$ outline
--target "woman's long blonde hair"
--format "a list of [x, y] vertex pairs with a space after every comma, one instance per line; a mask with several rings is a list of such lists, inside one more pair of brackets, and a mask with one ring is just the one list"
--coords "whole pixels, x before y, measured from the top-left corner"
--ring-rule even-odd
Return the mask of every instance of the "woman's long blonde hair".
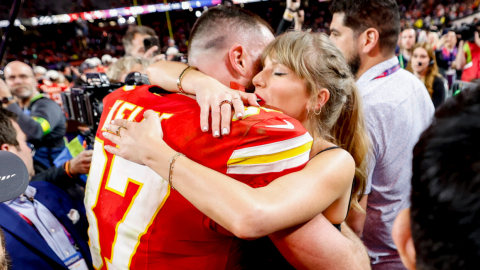
[[330, 98], [321, 109], [319, 114], [313, 110], [308, 111], [311, 123], [322, 138], [340, 146], [351, 154], [355, 161], [356, 167], [352, 193], [351, 205], [355, 208], [361, 210], [359, 203], [364, 194], [367, 178], [367, 156], [369, 152], [370, 142], [366, 133], [361, 99], [353, 77], [342, 53], [329, 39], [325, 34], [301, 32], [288, 32], [276, 38], [264, 51], [262, 57], [262, 63], [267, 56], [288, 67], [306, 82], [307, 90], [314, 105], [320, 89], [325, 88], [330, 92]]
[[[429, 93], [431, 98], [432, 98], [433, 92], [433, 85], [435, 77], [442, 77], [439, 73], [435, 55], [434, 51], [431, 45], [427, 42], [422, 42], [415, 44], [413, 48], [412, 49], [412, 54], [414, 50], [418, 48], [422, 48], [426, 50], [429, 58], [430, 58], [430, 61], [434, 61], [433, 65], [429, 65], [427, 68], [428, 70], [425, 77], [425, 86], [427, 89]], [[411, 59], [408, 63], [406, 70], [412, 73], [413, 74], [412, 62]]]

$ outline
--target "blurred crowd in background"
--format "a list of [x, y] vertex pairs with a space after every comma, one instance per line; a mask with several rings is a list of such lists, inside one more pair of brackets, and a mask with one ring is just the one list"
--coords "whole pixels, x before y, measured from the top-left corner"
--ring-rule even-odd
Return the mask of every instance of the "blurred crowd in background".
[[[1, 66], [12, 60], [18, 60], [27, 62], [33, 65], [45, 66], [49, 69], [56, 69], [55, 65], [60, 62], [71, 62], [73, 66], [79, 66], [85, 59], [95, 57], [101, 58], [105, 53], [115, 57], [120, 57], [124, 55], [124, 49], [122, 45], [122, 38], [126, 31], [131, 25], [140, 24], [137, 18], [122, 25], [115, 20], [96, 20], [91, 22], [78, 19], [75, 23], [51, 25], [31, 28], [27, 27], [25, 31], [16, 28], [11, 40], [9, 52]], [[430, 0], [426, 1], [398, 1], [402, 19], [401, 20], [402, 27], [412, 26], [418, 29], [439, 31], [450, 26], [452, 20], [470, 15], [478, 11], [479, 1], [447, 1]], [[162, 46], [162, 53], [166, 52], [168, 40], [173, 38], [180, 53], [186, 53], [189, 34], [191, 28], [197, 17], [194, 12], [187, 10], [180, 10], [170, 13], [173, 37], [170, 38], [165, 13], [157, 13], [142, 15], [141, 24], [151, 27], [159, 38]], [[98, 10], [119, 7], [134, 6], [131, 1], [83, 1], [46, 1], [36, 2], [30, 0], [24, 2], [19, 17], [24, 18], [46, 15]], [[329, 34], [329, 23], [332, 17], [328, 9], [328, 2], [306, 1], [304, 27], [315, 32], [324, 32]], [[245, 4], [244, 8], [253, 10], [272, 25], [278, 25], [282, 17], [285, 3], [278, 1], [268, 1], [268, 3], [259, 3]], [[1, 3], [6, 7], [1, 9], [0, 20], [8, 18], [8, 3]], [[140, 5], [154, 3], [155, 1], [140, 1], [136, 4]]]
[[[148, 85], [147, 67], [160, 63], [177, 64], [163, 61], [173, 61], [187, 63], [188, 42], [194, 23], [209, 7], [182, 9], [167, 13], [160, 12], [107, 19], [85, 20], [79, 19], [72, 22], [52, 25], [13, 27], [6, 54], [0, 67], [0, 90], [5, 126], [23, 136], [19, 140], [34, 143], [20, 146], [28, 150], [33, 158], [35, 173], [51, 182], [62, 177], [73, 181], [69, 187], [73, 195], [86, 180], [78, 181], [89, 172], [92, 151], [87, 149], [84, 137], [91, 129], [83, 123], [68, 118], [68, 112], [61, 94], [75, 88], [89, 85], [88, 73], [105, 73], [110, 83], [127, 83], [126, 87], [132, 86], [128, 82], [132, 74], [139, 83], [145, 78]], [[407, 88], [417, 95], [423, 95], [429, 108], [422, 113], [413, 116], [410, 106], [394, 112], [378, 129], [400, 138], [387, 146], [393, 140], [382, 132], [377, 136], [387, 142], [373, 142], [376, 152], [382, 143], [386, 151], [413, 152], [407, 147], [397, 147], [408, 137], [412, 147], [430, 120], [435, 108], [441, 108], [439, 114], [450, 114], [444, 103], [450, 107], [463, 106], [462, 100], [448, 99], [458, 94], [456, 86], [463, 83], [477, 82], [480, 77], [480, 0], [437, 0], [417, 1], [397, 0], [401, 29], [387, 30], [377, 25], [378, 31], [386, 31], [395, 38], [400, 30], [394, 56], [395, 40], [391, 43], [392, 57], [369, 69], [382, 75], [365, 80], [370, 74], [357, 78], [357, 85], [364, 92], [362, 98], [365, 105], [366, 121], [369, 125], [378, 118], [385, 117], [384, 112], [403, 102], [391, 101], [385, 108], [383, 101], [388, 99], [391, 93], [415, 99], [413, 95], [397, 94]], [[289, 30], [330, 34], [335, 33], [330, 24], [335, 23], [335, 18], [329, 10], [330, 2], [305, 0], [300, 3], [289, 1], [265, 1], [238, 4], [238, 6], [257, 14], [273, 28], [277, 36]], [[368, 240], [362, 239], [369, 250], [373, 267], [376, 263], [370, 246], [388, 248], [394, 255], [397, 268], [379, 267], [375, 269], [404, 269], [390, 235], [394, 219], [401, 209], [391, 204], [410, 201], [410, 165], [394, 168], [409, 172], [404, 174], [390, 171], [390, 175], [380, 170], [393, 167], [400, 160], [411, 160], [405, 156], [398, 158], [396, 153], [390, 155], [379, 153], [376, 157], [380, 162], [384, 156], [396, 161], [386, 161], [375, 168], [374, 178], [384, 173], [385, 182], [372, 187], [373, 193], [391, 195], [381, 189], [394, 187], [403, 199], [385, 197], [388, 205], [382, 208], [394, 211], [387, 222], [383, 216], [375, 222], [384, 226], [390, 232], [380, 236], [386, 242], [369, 244]], [[158, 4], [151, 0], [92, 1], [88, 0], [65, 1], [47, 0], [41, 1], [25, 0], [18, 17], [25, 18], [67, 13], [82, 12], [140, 5]], [[336, 45], [345, 56], [336, 58], [348, 62], [351, 71], [356, 77], [360, 64], [366, 65], [367, 53], [348, 55], [342, 50], [349, 46], [337, 41]], [[384, 92], [382, 96], [368, 95], [368, 90], [375, 89], [365, 85], [379, 83], [377, 79], [386, 77], [402, 69], [395, 75], [406, 79], [416, 87], [400, 85], [405, 82], [390, 76], [388, 87], [377, 87], [377, 92], [389, 87], [390, 93]], [[417, 135], [401, 123], [394, 126], [389, 122], [394, 119], [422, 121], [424, 126], [416, 125]], [[7, 11], [11, 1], [0, 3], [0, 20], [7, 20]], [[400, 176], [404, 177], [405, 187], [387, 182]], [[375, 235], [375, 226], [370, 226], [371, 230], [365, 234]], [[225, 5], [232, 5], [232, 1], [218, 1]], [[12, 127], [9, 119], [19, 122]], [[402, 105], [419, 105], [414, 101]], [[369, 205], [376, 198], [371, 194]], [[398, 129], [408, 135], [403, 135], [393, 129]], [[182, 78], [181, 74], [177, 82], [178, 87]], [[359, 236], [363, 233], [352, 228]], [[350, 43], [358, 45], [358, 40]], [[379, 48], [386, 45], [380, 42]], [[397, 12], [396, 4], [393, 13]], [[372, 111], [378, 114], [374, 117]]]

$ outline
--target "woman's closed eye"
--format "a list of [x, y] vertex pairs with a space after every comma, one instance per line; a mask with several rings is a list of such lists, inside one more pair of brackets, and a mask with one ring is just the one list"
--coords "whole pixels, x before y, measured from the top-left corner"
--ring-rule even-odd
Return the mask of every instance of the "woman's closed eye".
[[276, 76], [280, 76], [287, 75], [287, 73], [278, 72], [274, 72], [275, 77]]

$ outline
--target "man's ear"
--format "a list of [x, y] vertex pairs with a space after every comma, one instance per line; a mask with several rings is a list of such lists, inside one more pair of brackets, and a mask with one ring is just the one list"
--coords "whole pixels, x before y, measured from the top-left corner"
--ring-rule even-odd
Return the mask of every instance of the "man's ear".
[[246, 77], [249, 72], [251, 72], [252, 68], [249, 63], [252, 62], [248, 60], [250, 60], [250, 56], [242, 45], [238, 44], [234, 44], [229, 50], [228, 55], [231, 67], [233, 69], [235, 78], [242, 77]]
[[0, 150], [5, 151], [9, 151], [10, 147], [11, 146], [7, 144], [4, 144], [0, 145]]
[[377, 46], [379, 42], [379, 33], [377, 29], [373, 28], [369, 28], [363, 32], [361, 36], [363, 37], [361, 39], [362, 47], [361, 51], [366, 54], [368, 54], [373, 51], [374, 51]]
[[407, 269], [412, 270], [416, 269], [416, 253], [413, 240], [411, 234], [410, 209], [411, 208], [407, 208], [400, 212], [395, 220], [394, 225], [392, 231], [392, 237], [399, 253], [402, 262]]

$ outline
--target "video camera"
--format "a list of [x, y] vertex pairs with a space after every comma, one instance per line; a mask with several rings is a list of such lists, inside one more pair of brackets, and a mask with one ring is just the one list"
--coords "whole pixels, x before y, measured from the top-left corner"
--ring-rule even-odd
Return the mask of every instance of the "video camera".
[[479, 29], [480, 25], [480, 21], [479, 23], [463, 24], [460, 26], [456, 28], [452, 29], [456, 34], [461, 36], [460, 39], [461, 40], [472, 42], [474, 42], [475, 31], [480, 33]]
[[[90, 131], [84, 134], [87, 144], [91, 148], [93, 148], [94, 141], [96, 132], [98, 128], [102, 112], [103, 112], [103, 98], [110, 93], [125, 85], [124, 83], [110, 83], [105, 73], [86, 73], [87, 85], [80, 87], [72, 88], [70, 92], [62, 92], [62, 98], [64, 106], [64, 110], [67, 120], [74, 120], [89, 127]], [[137, 72], [133, 72], [127, 75], [126, 80], [127, 85], [141, 85], [150, 84], [147, 76]]]
[[103, 109], [103, 98], [110, 93], [123, 86], [125, 84], [119, 83], [110, 83], [105, 73], [86, 73], [87, 81], [87, 85], [80, 87], [72, 88], [70, 92], [63, 92], [62, 95], [64, 110], [67, 120], [74, 120], [86, 125], [90, 128], [90, 132], [84, 133], [87, 143], [91, 148], [93, 145], [95, 136]]

